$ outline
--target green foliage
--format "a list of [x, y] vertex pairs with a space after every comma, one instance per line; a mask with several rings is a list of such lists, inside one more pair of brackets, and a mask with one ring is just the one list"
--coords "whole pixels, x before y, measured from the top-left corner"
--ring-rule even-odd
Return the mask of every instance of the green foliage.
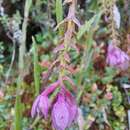
[[113, 98], [111, 103], [112, 111], [113, 109], [115, 116], [118, 118], [109, 117], [111, 118], [109, 118], [113, 129], [116, 130], [120, 129], [118, 130], [124, 130], [126, 121], [125, 118], [126, 118], [126, 114], [125, 109], [123, 105], [123, 97], [121, 93], [118, 88], [118, 86], [114, 86], [108, 85], [108, 91], [111, 91], [113, 95]]
[[111, 83], [113, 81], [113, 77], [114, 78], [116, 74], [116, 70], [115, 69], [110, 67], [106, 67], [105, 70], [106, 71], [104, 77], [102, 79], [102, 83], [104, 84]]
[[[18, 0], [11, 0], [3, 3], [0, 7], [5, 9], [5, 14], [0, 17], [0, 22], [1, 24], [0, 31], [0, 90], [5, 92], [4, 98], [0, 98], [0, 130], [12, 129], [19, 130], [28, 130], [33, 122], [30, 116], [30, 111], [32, 106], [33, 98], [40, 93], [41, 85], [44, 84], [41, 75], [49, 69], [48, 65], [41, 65], [42, 61], [46, 61], [48, 64], [52, 64], [60, 53], [54, 54], [53, 51], [56, 46], [62, 44], [64, 41], [63, 37], [67, 27], [67, 22], [65, 21], [55, 32], [56, 25], [62, 22], [67, 13], [69, 4], [63, 5], [63, 0], [28, 0], [24, 1]], [[111, 40], [111, 27], [109, 27], [109, 18], [105, 17], [104, 11], [102, 8], [102, 4], [103, 0], [86, 0], [85, 3], [78, 1], [76, 16], [83, 26], [79, 27], [75, 26], [75, 30], [69, 44], [75, 43], [76, 47], [69, 47], [70, 50], [68, 54], [70, 57], [69, 67], [73, 67], [74, 74], [67, 73], [74, 81], [76, 89], [73, 93], [77, 100], [79, 106], [82, 110], [83, 114], [83, 118], [85, 121], [85, 130], [90, 130], [94, 126], [98, 130], [105, 130], [107, 126], [114, 130], [123, 130], [127, 129], [127, 109], [124, 104], [126, 96], [123, 90], [119, 88], [119, 85], [125, 83], [129, 84], [130, 82], [129, 69], [121, 72], [116, 70], [115, 68], [110, 67], [106, 64], [107, 46], [108, 41]], [[129, 36], [129, 23], [130, 19], [128, 7], [129, 9], [130, 3], [126, 4], [123, 0], [119, 0], [117, 3], [122, 19], [120, 29], [116, 29], [116, 32], [120, 32], [118, 37], [119, 37], [121, 47], [127, 52], [125, 49], [128, 48], [129, 38], [125, 38]], [[58, 69], [59, 61], [55, 66], [46, 84], [47, 85], [56, 80], [61, 66]], [[51, 129], [50, 122], [43, 120], [34, 125], [35, 130], [47, 129]], [[11, 55], [15, 48], [16, 53], [8, 83], [5, 78], [8, 68], [9, 68], [12, 55]], [[20, 42], [13, 39], [13, 34], [18, 31], [22, 31]], [[78, 125], [74, 125], [68, 130], [78, 130]], [[51, 100], [53, 100], [59, 91], [57, 88], [56, 93], [52, 94]], [[107, 93], [112, 94], [112, 99], [107, 99]], [[68, 88], [72, 91], [70, 84], [66, 83]], [[96, 84], [97, 88], [93, 88], [93, 84]], [[109, 16], [109, 10], [107, 10], [107, 16]], [[15, 47], [12, 46], [15, 41]], [[6, 4], [10, 7], [5, 7]], [[124, 13], [124, 6], [126, 14]], [[113, 3], [113, 0], [109, 1]]]
[[103, 13], [100, 12], [96, 14], [92, 17], [92, 18], [85, 22], [85, 23], [80, 29], [77, 35], [78, 40], [79, 39], [87, 32], [87, 33], [91, 32], [91, 33], [97, 29], [98, 27], [98, 25], [100, 21], [101, 15]]

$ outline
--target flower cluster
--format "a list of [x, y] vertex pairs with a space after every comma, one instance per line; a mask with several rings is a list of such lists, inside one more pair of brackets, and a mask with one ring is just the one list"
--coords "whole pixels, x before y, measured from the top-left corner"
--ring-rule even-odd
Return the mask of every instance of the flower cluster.
[[110, 43], [108, 47], [108, 52], [106, 61], [107, 63], [108, 64], [113, 67], [121, 70], [126, 70], [129, 66], [130, 59], [128, 55], [123, 51], [119, 48], [111, 43]]
[[[61, 86], [60, 80], [59, 80], [54, 83], [53, 83], [49, 86], [36, 98], [32, 107], [32, 109], [31, 113], [32, 117], [41, 116], [47, 119], [48, 115], [49, 115], [49, 111], [51, 112], [51, 116], [52, 122], [53, 127], [57, 130], [64, 130], [68, 127], [71, 126], [72, 122], [76, 119], [77, 115], [77, 107], [75, 99], [72, 95], [65, 87], [66, 86]], [[60, 91], [58, 92], [53, 100], [49, 99], [50, 95], [55, 92], [56, 88], [57, 88], [60, 87]]]
[[[54, 67], [58, 68], [59, 72], [59, 79], [46, 88], [36, 99], [32, 107], [32, 111], [31, 113], [32, 117], [41, 116], [47, 119], [50, 111], [51, 114], [51, 118], [53, 127], [57, 130], [65, 130], [66, 128], [71, 126], [71, 124], [75, 121], [78, 112], [76, 103], [75, 99], [72, 95], [67, 89], [63, 82], [64, 80], [68, 81], [71, 85], [72, 87], [75, 86], [72, 80], [67, 76], [66, 75], [70, 74], [74, 74], [76, 71], [70, 62], [71, 60], [69, 53], [70, 49], [73, 48], [75, 49], [78, 54], [79, 52], [79, 50], [75, 43], [73, 43], [72, 39], [75, 32], [75, 25], [77, 25], [77, 27], [80, 27], [80, 23], [79, 22], [75, 16], [75, 7], [76, 1], [74, 0], [68, 1], [68, 0], [64, 2], [69, 4], [69, 9], [67, 18], [66, 18], [60, 23], [56, 26], [59, 27], [62, 23], [67, 24], [66, 30], [64, 36], [61, 41], [59, 45], [54, 49], [53, 53], [57, 54], [57, 57], [49, 66], [47, 61], [45, 65], [44, 63], [43, 65], [48, 67], [48, 72], [44, 72], [43, 75], [46, 79], [51, 76], [47, 73], [51, 70], [53, 70]], [[59, 88], [61, 89], [57, 92], [56, 89]], [[52, 96], [53, 94], [53, 98], [51, 98]]]

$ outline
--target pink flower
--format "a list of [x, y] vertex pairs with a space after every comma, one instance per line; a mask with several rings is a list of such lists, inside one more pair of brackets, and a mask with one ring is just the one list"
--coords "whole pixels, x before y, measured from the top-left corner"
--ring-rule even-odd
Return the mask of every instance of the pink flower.
[[[68, 127], [70, 127], [72, 123], [73, 123], [77, 116], [77, 107], [75, 99], [72, 95], [65, 87], [64, 83], [62, 81], [66, 80], [67, 81], [73, 86], [74, 84], [72, 80], [69, 77], [65, 76], [64, 77], [60, 79], [53, 83], [38, 96], [34, 102], [31, 113], [32, 117], [39, 115], [45, 118], [45, 120], [48, 116], [48, 113], [50, 109], [52, 121], [53, 127], [57, 130], [64, 130]], [[54, 92], [57, 87], [60, 87], [60, 91], [56, 93], [55, 97], [54, 97], [53, 101], [51, 101], [49, 100], [49, 96]]]
[[129, 67], [129, 63], [130, 59], [128, 55], [123, 51], [122, 50], [111, 43], [110, 43], [108, 47], [108, 50], [106, 62], [111, 66], [118, 69], [124, 70], [128, 68]]
[[58, 95], [58, 98], [56, 102], [53, 107], [52, 112], [52, 120], [53, 126], [54, 126], [56, 130], [64, 130], [71, 125], [74, 120], [76, 119], [77, 115], [77, 107], [76, 102], [74, 98], [68, 90], [64, 88], [62, 88]]
[[45, 119], [46, 117], [47, 119], [49, 109], [50, 107], [50, 102], [47, 96], [39, 95], [36, 99], [32, 107], [31, 116], [34, 117], [37, 115], [43, 115]]
[[31, 115], [34, 119], [35, 116], [40, 115], [44, 116], [44, 118], [47, 118], [49, 109], [50, 109], [51, 104], [49, 98], [48, 99], [49, 94], [53, 92], [58, 86], [59, 85], [59, 81], [56, 82], [52, 84], [39, 95], [35, 100], [33, 104], [31, 112]]
[[65, 96], [67, 104], [68, 104], [68, 109], [70, 113], [69, 123], [69, 127], [70, 126], [77, 116], [77, 107], [76, 102], [74, 98], [70, 92], [66, 89], [64, 88], [63, 92]]
[[64, 129], [68, 127], [69, 119], [69, 113], [70, 115], [67, 105], [69, 105], [65, 102], [65, 98], [61, 93], [60, 95], [59, 93], [58, 98], [56, 102], [53, 107], [52, 112], [52, 121], [53, 125], [56, 130], [66, 130]]

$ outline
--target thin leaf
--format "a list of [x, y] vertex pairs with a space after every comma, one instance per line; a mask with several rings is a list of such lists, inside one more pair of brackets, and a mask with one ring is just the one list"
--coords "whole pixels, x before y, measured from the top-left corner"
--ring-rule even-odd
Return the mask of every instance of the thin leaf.
[[87, 20], [83, 26], [82, 26], [77, 34], [77, 38], [80, 39], [87, 31], [87, 33], [91, 31], [94, 31], [97, 27], [100, 21], [101, 15], [102, 14], [100, 11], [99, 13], [95, 15], [88, 21]]
[[21, 106], [21, 100], [19, 95], [16, 96], [15, 109], [15, 130], [22, 130], [22, 119]]
[[35, 37], [32, 37], [33, 43], [33, 57], [34, 71], [34, 77], [35, 91], [36, 93], [34, 94], [38, 95], [39, 94], [40, 84], [40, 70], [38, 62], [38, 54], [36, 42], [34, 38]]
[[[56, 16], [57, 24], [61, 22], [63, 19], [63, 13], [62, 0], [56, 0]], [[63, 33], [63, 27], [59, 27], [59, 34], [62, 35]]]

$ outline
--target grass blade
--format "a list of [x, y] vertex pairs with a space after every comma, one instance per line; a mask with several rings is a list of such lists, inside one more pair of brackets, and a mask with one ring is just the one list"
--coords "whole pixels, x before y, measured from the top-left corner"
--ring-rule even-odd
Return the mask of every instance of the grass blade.
[[[60, 23], [63, 19], [63, 13], [62, 0], [56, 0], [56, 16], [57, 24]], [[63, 27], [59, 27], [59, 34], [62, 35], [63, 35]]]
[[40, 72], [39, 68], [40, 70], [38, 63], [38, 54], [36, 42], [34, 38], [35, 37], [32, 37], [33, 45], [33, 57], [34, 71], [34, 77], [35, 91], [36, 93], [34, 94], [38, 95], [39, 94], [40, 84]]
[[15, 109], [15, 130], [22, 130], [22, 118], [21, 105], [21, 100], [19, 95], [16, 96]]

